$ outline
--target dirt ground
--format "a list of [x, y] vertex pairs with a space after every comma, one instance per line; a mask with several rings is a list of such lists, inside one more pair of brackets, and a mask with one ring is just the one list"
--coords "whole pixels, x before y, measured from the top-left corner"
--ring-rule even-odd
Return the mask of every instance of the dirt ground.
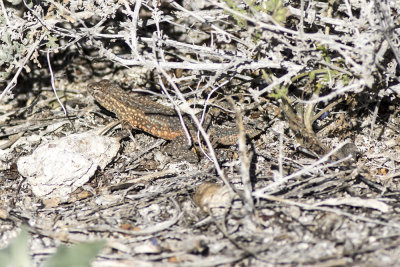
[[[21, 117], [2, 125], [2, 130], [9, 133], [17, 129], [24, 134], [10, 147], [3, 150], [3, 169], [1, 176], [2, 222], [2, 242], [7, 242], [21, 224], [27, 224], [32, 235], [32, 256], [37, 263], [52, 253], [57, 245], [100, 239], [107, 240], [107, 246], [95, 261], [94, 266], [136, 266], [176, 264], [185, 266], [240, 265], [296, 265], [319, 266], [362, 265], [377, 266], [381, 264], [396, 266], [399, 262], [398, 230], [400, 226], [397, 203], [399, 182], [398, 175], [397, 107], [390, 104], [381, 116], [387, 116], [387, 122], [378, 121], [372, 132], [370, 127], [357, 126], [351, 130], [353, 141], [361, 153], [357, 159], [342, 163], [336, 163], [326, 158], [322, 162], [296, 151], [298, 143], [290, 134], [288, 125], [279, 114], [279, 108], [273, 103], [257, 104], [266, 112], [258, 115], [264, 121], [262, 134], [248, 141], [245, 153], [250, 163], [242, 170], [243, 161], [238, 153], [237, 146], [217, 148], [219, 163], [226, 178], [238, 193], [231, 197], [227, 188], [223, 187], [214, 165], [204, 156], [199, 163], [176, 162], [161, 151], [163, 141], [140, 131], [133, 131], [134, 140], [129, 139], [128, 129], [115, 128], [107, 135], [120, 137], [121, 149], [105, 170], [98, 169], [89, 182], [74, 192], [66, 202], [51, 199], [46, 201], [33, 195], [29, 184], [18, 172], [16, 164], [19, 157], [29, 154], [40, 144], [76, 133], [81, 133], [101, 128], [108, 122], [117, 120], [96, 105], [80, 84], [64, 103], [70, 118], [65, 117], [59, 108], [53, 109], [50, 101], [55, 102], [52, 92], [43, 93], [33, 105], [13, 110]], [[336, 119], [328, 124], [333, 132], [350, 126]], [[320, 140], [332, 147], [341, 136], [330, 137], [328, 132]], [[251, 203], [246, 199], [245, 172], [250, 177]], [[253, 114], [250, 110], [243, 120], [250, 121]], [[196, 193], [198, 205], [193, 200]], [[342, 130], [343, 136], [348, 130]]]

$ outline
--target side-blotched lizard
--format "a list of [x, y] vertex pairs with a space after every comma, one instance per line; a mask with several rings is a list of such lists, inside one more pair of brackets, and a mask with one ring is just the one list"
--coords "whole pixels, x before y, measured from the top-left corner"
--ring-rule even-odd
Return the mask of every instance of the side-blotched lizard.
[[[175, 150], [182, 151], [182, 148], [189, 149], [185, 134], [181, 122], [174, 109], [155, 102], [150, 97], [133, 94], [129, 94], [116, 84], [107, 80], [101, 80], [101, 81], [88, 84], [88, 91], [101, 106], [115, 114], [122, 122], [126, 123], [134, 129], [139, 129], [157, 137], [172, 141], [168, 154]], [[218, 126], [213, 126], [207, 131], [214, 143], [218, 143], [224, 145], [231, 145], [236, 143], [238, 132], [237, 128], [229, 128]], [[184, 115], [183, 118], [185, 124], [189, 131], [190, 135], [196, 144], [198, 141], [196, 135], [197, 129], [188, 116]], [[251, 137], [258, 135], [261, 131], [254, 129], [246, 129], [245, 133]], [[186, 159], [193, 161], [193, 155], [186, 154]]]

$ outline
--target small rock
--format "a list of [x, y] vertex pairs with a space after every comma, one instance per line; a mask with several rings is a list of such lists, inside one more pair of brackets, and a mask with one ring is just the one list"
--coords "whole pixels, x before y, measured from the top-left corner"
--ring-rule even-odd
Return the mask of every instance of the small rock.
[[114, 158], [118, 151], [120, 146], [118, 139], [103, 136], [99, 136], [91, 133], [84, 133], [80, 134], [75, 134], [41, 145], [30, 155], [19, 158], [17, 162], [18, 171], [22, 176], [26, 177], [28, 182], [31, 186], [33, 192], [36, 196], [47, 199], [52, 198], [58, 198], [62, 201], [68, 200], [69, 194], [87, 182], [94, 174], [98, 167], [102, 169]]
[[204, 211], [209, 212], [213, 210], [213, 209], [217, 209], [229, 207], [232, 199], [232, 195], [231, 195], [228, 187], [224, 186], [214, 183], [207, 182], [200, 185], [196, 191], [193, 199], [196, 205], [200, 207]]

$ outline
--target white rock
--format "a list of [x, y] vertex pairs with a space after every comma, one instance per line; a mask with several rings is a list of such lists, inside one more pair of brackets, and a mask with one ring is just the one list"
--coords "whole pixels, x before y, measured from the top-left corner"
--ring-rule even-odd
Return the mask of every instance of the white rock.
[[17, 162], [18, 171], [22, 176], [26, 177], [28, 182], [31, 186], [33, 192], [36, 196], [44, 198], [59, 198], [63, 201], [67, 200], [70, 193], [87, 182], [99, 166], [102, 170], [109, 163], [118, 152], [120, 145], [118, 139], [103, 136], [99, 136], [92, 133], [84, 133], [80, 134], [74, 134], [39, 146], [31, 155], [19, 158]]

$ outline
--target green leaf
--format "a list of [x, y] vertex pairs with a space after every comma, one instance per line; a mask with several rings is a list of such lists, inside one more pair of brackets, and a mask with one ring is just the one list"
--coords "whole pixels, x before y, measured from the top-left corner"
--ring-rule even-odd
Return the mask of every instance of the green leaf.
[[53, 36], [49, 34], [48, 35], [48, 42], [46, 44], [47, 47], [50, 48], [56, 49], [60, 46], [57, 44], [58, 38], [57, 40], [57, 36], [53, 35], [55, 36]]
[[285, 22], [287, 17], [288, 11], [286, 8], [279, 8], [281, 9], [277, 9], [274, 15], [275, 20], [281, 23]]
[[77, 244], [69, 247], [63, 245], [58, 248], [56, 253], [50, 258], [45, 262], [44, 267], [68, 267], [72, 266], [77, 267], [91, 267], [90, 263], [105, 245], [105, 241], [95, 241], [97, 242], [83, 243]]
[[277, 100], [282, 98], [286, 99], [287, 97], [288, 92], [288, 88], [284, 86], [279, 87], [275, 89], [273, 93], [268, 94], [269, 97], [274, 98]]
[[27, 230], [23, 227], [18, 235], [12, 242], [8, 247], [0, 251], [0, 267], [12, 266], [21, 267], [30, 267], [31, 265], [29, 254], [28, 242], [29, 236]]
[[342, 81], [345, 86], [347, 86], [350, 82], [350, 77], [348, 75], [344, 74], [342, 77]]

